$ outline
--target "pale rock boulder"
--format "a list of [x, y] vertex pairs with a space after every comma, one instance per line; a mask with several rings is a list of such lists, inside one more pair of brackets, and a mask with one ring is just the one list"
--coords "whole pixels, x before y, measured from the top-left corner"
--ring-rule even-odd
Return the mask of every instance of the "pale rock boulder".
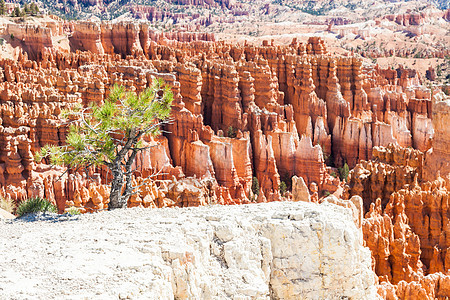
[[302, 177], [293, 176], [292, 179], [292, 189], [293, 201], [298, 202], [298, 201], [311, 202], [311, 197], [309, 193], [309, 190], [305, 182]]
[[[320, 205], [301, 202], [299, 203], [271, 203], [246, 206], [201, 208], [190, 215], [185, 213], [180, 215], [179, 222], [185, 224], [174, 241], [177, 246], [170, 251], [165, 261], [170, 263], [173, 273], [171, 279], [175, 298], [184, 299], [207, 299], [216, 297], [234, 299], [335, 299], [345, 297], [352, 299], [375, 299], [374, 274], [371, 268], [371, 259], [369, 250], [363, 247], [361, 231], [353, 224], [353, 211], [331, 204]], [[171, 227], [170, 232], [178, 232]]]
[[333, 194], [323, 199], [321, 203], [325, 203], [326, 202], [341, 206], [347, 208], [351, 210], [354, 222], [356, 224], [357, 228], [361, 228], [362, 224], [363, 216], [363, 201], [361, 197], [357, 195], [353, 196], [348, 200], [340, 199], [338, 198]]

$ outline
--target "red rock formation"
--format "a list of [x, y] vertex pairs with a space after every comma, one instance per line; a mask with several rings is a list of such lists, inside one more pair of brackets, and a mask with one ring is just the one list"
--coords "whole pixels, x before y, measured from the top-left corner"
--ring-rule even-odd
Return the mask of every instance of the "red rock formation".
[[450, 282], [450, 276], [439, 273], [434, 273], [426, 276], [417, 281], [408, 282], [402, 281], [397, 285], [393, 285], [385, 282], [381, 283], [378, 288], [378, 294], [384, 299], [392, 300], [403, 299], [425, 299], [429, 300], [433, 299], [448, 298], [450, 294], [449, 284]]
[[435, 70], [431, 65], [426, 72], [426, 78], [431, 81], [435, 81], [437, 77], [437, 75]]
[[101, 27], [99, 23], [89, 22], [72, 22], [72, 35], [69, 39], [71, 48], [71, 50], [75, 52], [76, 50], [85, 51], [90, 51], [97, 54], [104, 54], [104, 51], [101, 38]]
[[6, 31], [11, 38], [13, 43], [20, 43], [21, 48], [27, 53], [30, 58], [35, 59], [33, 60], [42, 58], [43, 54], [53, 48], [52, 33], [52, 29], [47, 27], [42, 27], [38, 25], [8, 23]]
[[431, 10], [418, 13], [410, 13], [391, 15], [387, 15], [382, 18], [396, 23], [403, 26], [411, 26], [409, 25], [417, 26], [422, 25], [436, 19], [441, 19], [448, 20], [449, 11], [448, 9], [443, 11], [439, 10]]
[[433, 182], [426, 182], [420, 185], [416, 182], [392, 194], [389, 202], [383, 211], [380, 200], [371, 204], [371, 208], [363, 222], [363, 230], [366, 242], [376, 260], [375, 269], [381, 280], [397, 285], [395, 286], [383, 285], [379, 293], [390, 299], [408, 299], [408, 295], [427, 295], [426, 297], [448, 296], [448, 287], [439, 288], [441, 280], [447, 282], [450, 277], [448, 273], [450, 239], [448, 237], [448, 201], [450, 193], [447, 189], [449, 182], [441, 179]]
[[[294, 42], [288, 47], [276, 47], [266, 42], [261, 47], [193, 42], [187, 43], [172, 41], [157, 36], [157, 42], [149, 42], [156, 37], [145, 24], [123, 23], [107, 23], [100, 25], [86, 23], [72, 23], [72, 49], [91, 50], [91, 54], [84, 53], [74, 54], [50, 53], [44, 56], [39, 66], [33, 66], [32, 80], [29, 71], [9, 63], [5, 65], [4, 77], [7, 82], [39, 82], [38, 88], [54, 90], [60, 104], [77, 94], [81, 103], [100, 102], [106, 97], [109, 86], [115, 82], [140, 92], [154, 76], [162, 76], [161, 72], [175, 72], [176, 78], [166, 77], [178, 92], [173, 114], [175, 122], [168, 127], [166, 156], [157, 156], [166, 163], [151, 162], [154, 166], [178, 165], [182, 171], [169, 171], [179, 174], [195, 175], [200, 178], [212, 177], [228, 190], [232, 199], [248, 198], [250, 177], [255, 176], [260, 179], [265, 197], [278, 199], [279, 174], [288, 177], [295, 175], [302, 176], [308, 185], [315, 183], [320, 192], [326, 188], [332, 192], [339, 186], [328, 174], [323, 162], [322, 148], [338, 166], [347, 161], [352, 167], [361, 159], [370, 159], [373, 145], [386, 145], [391, 142], [406, 146], [414, 145], [420, 149], [428, 147], [430, 126], [427, 93], [403, 92], [403, 88], [408, 87], [408, 71], [399, 71], [400, 79], [381, 89], [376, 85], [384, 80], [384, 72], [376, 69], [367, 75], [359, 60], [329, 56], [320, 39], [312, 38], [305, 44]], [[58, 117], [39, 119], [38, 127], [30, 125], [30, 137], [33, 142], [32, 151], [47, 143], [56, 141], [63, 142], [63, 138], [52, 127]], [[236, 134], [247, 146], [248, 151], [234, 151]], [[97, 56], [103, 52], [141, 58], [122, 60], [116, 55]], [[2, 98], [8, 102], [11, 96], [5, 92], [16, 88], [6, 86]], [[153, 172], [153, 167], [143, 167], [142, 174]], [[244, 160], [253, 170], [239, 168]], [[34, 65], [22, 56], [22, 64]], [[221, 134], [234, 138], [230, 140], [220, 138]], [[423, 124], [412, 129], [410, 117], [414, 124]], [[142, 60], [144, 53], [153, 60]], [[228, 160], [221, 159], [226, 153]], [[322, 149], [313, 146], [320, 144]]]
[[433, 107], [433, 112], [432, 121], [435, 133], [433, 143], [433, 147], [426, 154], [426, 166], [424, 176], [426, 179], [431, 180], [440, 176], [444, 176], [450, 172], [450, 163], [448, 158], [450, 157], [450, 129], [448, 125], [450, 118], [450, 100], [442, 100], [444, 96], [442, 92], [440, 94], [434, 96]]
[[104, 51], [109, 54], [118, 53], [125, 57], [128, 55], [137, 55], [144, 54], [140, 43], [139, 36], [140, 29], [138, 25], [134, 23], [128, 22], [121, 22], [117, 23], [101, 23], [101, 39]]
[[422, 177], [423, 163], [423, 155], [420, 151], [407, 148], [401, 148], [391, 144], [388, 148], [380, 147], [373, 147], [372, 161], [362, 161], [350, 172], [348, 182], [349, 193], [351, 196], [356, 195], [360, 195], [364, 200], [365, 211], [369, 210], [370, 204], [379, 198], [383, 207], [386, 206], [392, 193], [413, 182], [416, 175], [419, 179]]
[[381, 282], [387, 282], [380, 286], [379, 292], [385, 299], [407, 299], [412, 296], [422, 295], [423, 299], [449, 295], [447, 288], [439, 289], [441, 281], [444, 285], [449, 276], [448, 272], [450, 240], [447, 235], [449, 221], [448, 206], [450, 178], [431, 181], [422, 181], [423, 175], [428, 166], [423, 154], [417, 150], [391, 146], [387, 148], [374, 148], [372, 161], [359, 163], [350, 173], [349, 187], [349, 195], [363, 195], [366, 214], [363, 223], [364, 238], [375, 260], [375, 270]]

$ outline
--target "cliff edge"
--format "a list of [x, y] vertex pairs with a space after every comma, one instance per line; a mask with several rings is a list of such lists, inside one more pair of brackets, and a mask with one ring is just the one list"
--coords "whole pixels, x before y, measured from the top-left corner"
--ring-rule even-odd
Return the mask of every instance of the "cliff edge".
[[0, 240], [4, 241], [0, 246], [0, 298], [55, 297], [120, 298], [173, 299], [313, 299], [376, 299], [375, 275], [371, 269], [370, 249], [363, 247], [362, 232], [355, 226], [349, 209], [330, 204], [275, 202], [271, 203], [236, 206], [216, 206], [192, 208], [182, 208], [146, 209], [138, 208], [71, 217], [48, 217], [37, 221], [30, 219], [0, 221]]

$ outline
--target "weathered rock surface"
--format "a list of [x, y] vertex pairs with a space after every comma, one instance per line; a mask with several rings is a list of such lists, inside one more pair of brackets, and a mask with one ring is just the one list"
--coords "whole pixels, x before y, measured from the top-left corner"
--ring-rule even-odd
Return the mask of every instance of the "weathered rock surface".
[[309, 190], [304, 181], [302, 177], [293, 176], [292, 179], [292, 194], [293, 198], [292, 199], [294, 202], [301, 201], [311, 202], [311, 197], [309, 193]]
[[436, 99], [433, 103], [433, 115], [432, 120], [435, 133], [435, 137], [433, 141], [433, 148], [426, 153], [426, 164], [424, 174], [425, 179], [432, 180], [450, 173], [450, 163], [449, 159], [450, 155], [450, 128], [448, 125], [450, 121], [450, 100], [448, 100], [442, 99]]
[[353, 299], [376, 299], [375, 277], [372, 269], [369, 249], [363, 247], [361, 231], [354, 225], [350, 210], [331, 204], [280, 202], [276, 203], [239, 206], [219, 206], [179, 209], [175, 208], [154, 210], [142, 209], [119, 210], [70, 218], [60, 217], [54, 220], [29, 222], [25, 220], [9, 221], [0, 221], [0, 239], [5, 242], [0, 245], [0, 298], [25, 297], [37, 298], [60, 297], [81, 297], [94, 298], [126, 297], [156, 299], [271, 299], [335, 299], [345, 297]]
[[409, 148], [403, 148], [392, 144], [387, 147], [374, 147], [372, 151], [372, 160], [366, 161], [362, 161], [350, 172], [348, 182], [348, 189], [350, 196], [357, 195], [361, 196], [364, 200], [365, 213], [369, 210], [369, 206], [379, 198], [384, 209], [392, 194], [402, 188], [407, 184], [412, 184], [416, 176], [420, 180], [422, 176], [424, 161], [424, 156], [422, 152]]

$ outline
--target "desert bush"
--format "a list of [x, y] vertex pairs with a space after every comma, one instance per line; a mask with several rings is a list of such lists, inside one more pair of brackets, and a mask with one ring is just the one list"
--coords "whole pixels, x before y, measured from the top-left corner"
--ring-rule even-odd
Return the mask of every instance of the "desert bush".
[[14, 211], [16, 207], [16, 206], [13, 200], [9, 198], [5, 198], [1, 197], [0, 200], [0, 208], [12, 214]]
[[284, 194], [285, 194], [287, 190], [287, 186], [285, 182], [283, 181], [282, 180], [279, 186], [279, 189], [282, 196], [284, 196]]
[[27, 214], [41, 212], [51, 212], [56, 213], [57, 211], [56, 206], [54, 205], [48, 200], [44, 198], [37, 197], [33, 197], [26, 200], [19, 204], [19, 205], [16, 212], [19, 217], [23, 216]]
[[339, 174], [340, 179], [343, 180], [347, 180], [349, 173], [349, 167], [347, 163], [344, 163], [344, 166], [342, 168], [338, 168]]
[[0, 15], [5, 15], [6, 9], [6, 7], [5, 0], [0, 0]]
[[81, 214], [80, 210], [77, 208], [73, 206], [68, 208], [65, 211], [65, 213], [67, 213], [71, 215], [77, 215]]
[[252, 180], [252, 184], [251, 188], [254, 195], [259, 195], [259, 191], [260, 187], [259, 186], [259, 182], [257, 178], [258, 177], [253, 177]]
[[227, 133], [228, 137], [232, 138], [236, 138], [237, 134], [237, 130], [231, 126], [230, 126], [227, 131]]

